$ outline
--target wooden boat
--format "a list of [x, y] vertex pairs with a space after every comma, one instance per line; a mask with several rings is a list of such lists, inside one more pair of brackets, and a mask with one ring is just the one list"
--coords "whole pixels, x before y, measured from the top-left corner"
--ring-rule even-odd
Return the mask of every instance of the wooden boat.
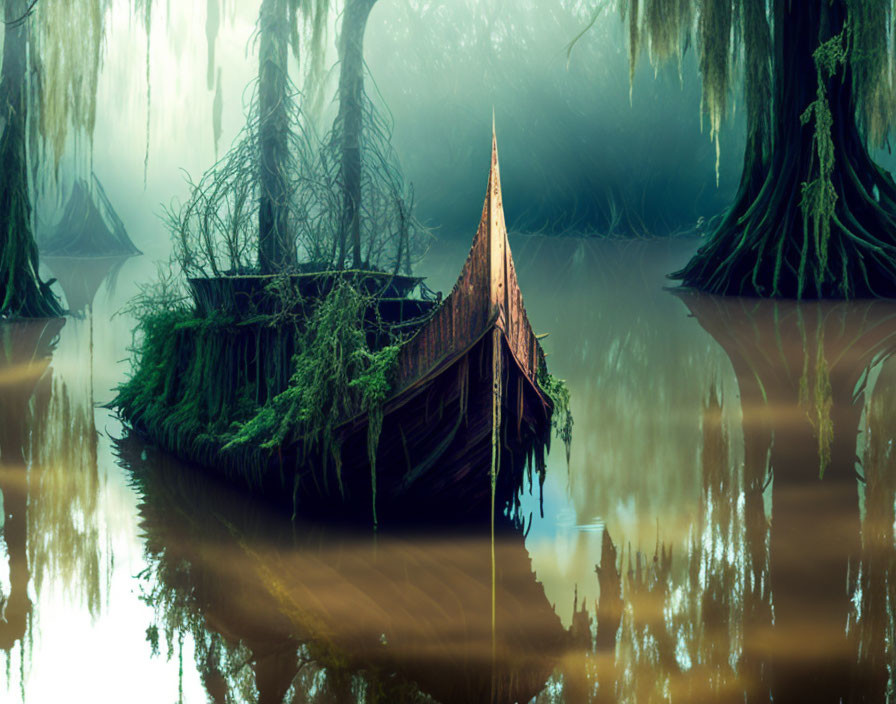
[[[431, 317], [401, 349], [395, 396], [387, 403], [377, 458], [377, 503], [391, 512], [431, 515], [448, 509], [454, 516], [486, 516], [491, 499], [490, 473], [493, 444], [496, 448], [497, 480], [503, 484], [501, 495], [521, 481], [521, 473], [527, 462], [543, 463], [540, 446], [548, 436], [553, 405], [538, 385], [538, 371], [545, 357], [528, 321], [511, 254], [503, 212], [497, 144], [493, 133], [490, 175], [481, 220], [469, 254], [453, 289]], [[367, 468], [366, 449], [367, 417], [360, 415], [344, 425], [349, 441], [344, 444], [343, 474]], [[362, 502], [369, 501], [369, 488], [361, 490]]]
[[[299, 512], [336, 511], [370, 522], [371, 511], [408, 518], [451, 515], [452, 520], [483, 520], [489, 517], [493, 491], [490, 477], [494, 469], [499, 495], [518, 495], [525, 475], [531, 481], [533, 468], [543, 477], [543, 455], [549, 436], [552, 403], [539, 386], [537, 376], [545, 358], [527, 318], [510, 251], [503, 212], [497, 146], [493, 135], [490, 173], [482, 217], [466, 262], [450, 295], [423, 305], [400, 296], [409, 283], [399, 276], [391, 285], [400, 297], [388, 296], [385, 305], [410, 307], [417, 329], [400, 350], [393, 396], [385, 403], [373, 478], [368, 450], [368, 416], [362, 412], [343, 420], [336, 430], [341, 448], [339, 462], [309, 461], [298, 446], [282, 446], [264, 456], [262, 471], [248, 470], [246, 456], [230, 453], [210, 436], [183, 438], [176, 427], [163, 431], [142, 425], [139, 413], [122, 407], [124, 417], [170, 451], [249, 483], [253, 489]], [[245, 387], [259, 389], [260, 403], [287, 388], [293, 347], [278, 330], [269, 327], [254, 333], [256, 337], [233, 344], [243, 356], [205, 381], [217, 393], [238, 379]], [[190, 281], [198, 311], [224, 304], [219, 285]], [[259, 283], [240, 279], [236, 309], [252, 301]], [[291, 277], [305, 287], [312, 285], [300, 275]], [[362, 272], [348, 272], [353, 276], [368, 276]]]

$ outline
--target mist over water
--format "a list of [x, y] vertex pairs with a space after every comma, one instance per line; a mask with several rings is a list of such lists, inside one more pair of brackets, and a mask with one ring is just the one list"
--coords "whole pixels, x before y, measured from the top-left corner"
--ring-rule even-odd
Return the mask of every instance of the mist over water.
[[[368, 94], [394, 121], [393, 140], [406, 180], [414, 185], [418, 217], [444, 237], [467, 236], [478, 220], [487, 169], [492, 110], [498, 131], [508, 223], [512, 231], [557, 233], [572, 232], [646, 236], [693, 230], [698, 220], [720, 213], [736, 189], [743, 145], [742, 115], [737, 109], [722, 131], [718, 186], [715, 171], [715, 148], [700, 121], [700, 84], [693, 50], [686, 51], [680, 68], [672, 62], [656, 69], [642, 56], [630, 92], [624, 30], [615, 12], [604, 13], [567, 56], [567, 46], [588, 23], [591, 10], [578, 3], [521, 2], [510, 12], [503, 2], [455, 2], [443, 4], [380, 2], [374, 7], [365, 39]], [[38, 211], [43, 228], [53, 226], [72, 179], [94, 169], [139, 249], [163, 257], [169, 240], [159, 219], [162, 206], [188, 195], [184, 174], [197, 178], [211, 166], [217, 157], [222, 157], [245, 122], [247, 87], [258, 72], [253, 35], [257, 10], [251, 3], [224, 2], [218, 9], [218, 23], [207, 29], [209, 0], [187, 0], [176, 3], [153, 2], [149, 55], [149, 92], [147, 96], [146, 33], [128, 1], [110, 3], [97, 100], [97, 123], [92, 152], [84, 139], [73, 140], [63, 161], [58, 189], [51, 179]], [[329, 69], [320, 108], [314, 115], [321, 132], [333, 121], [336, 69]], [[336, 22], [327, 35], [325, 66], [335, 65]], [[213, 82], [209, 89], [209, 36], [214, 37]], [[149, 155], [144, 189], [144, 162], [147, 145], [148, 107]], [[300, 83], [301, 70], [293, 64], [294, 79]]]

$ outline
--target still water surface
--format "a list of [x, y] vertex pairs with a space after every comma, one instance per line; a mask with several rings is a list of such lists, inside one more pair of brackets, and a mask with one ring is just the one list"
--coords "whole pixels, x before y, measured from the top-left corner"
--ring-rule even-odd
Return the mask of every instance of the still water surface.
[[[543, 494], [525, 497], [526, 532], [500, 526], [495, 540], [496, 580], [492, 583], [489, 532], [367, 532], [293, 522], [149, 447], [102, 407], [124, 375], [132, 320], [114, 314], [154, 268], [146, 257], [92, 269], [82, 277], [72, 262], [54, 262], [79, 318], [0, 326], [0, 487], [3, 505], [0, 562], [0, 702], [294, 702], [885, 701], [892, 695], [896, 617], [896, 515], [896, 303], [801, 304], [727, 300], [669, 292], [663, 275], [687, 260], [694, 242], [591, 242], [516, 238], [514, 253], [530, 319], [545, 340], [552, 372], [569, 381], [576, 424], [570, 465], [559, 442], [551, 455]], [[423, 269], [436, 287], [448, 290], [466, 252], [459, 246], [434, 252]]]

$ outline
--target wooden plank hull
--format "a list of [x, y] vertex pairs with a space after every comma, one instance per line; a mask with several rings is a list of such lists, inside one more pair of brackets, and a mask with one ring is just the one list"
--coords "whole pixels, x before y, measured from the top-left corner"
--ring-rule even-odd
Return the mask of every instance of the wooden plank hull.
[[[513, 509], [521, 490], [541, 476], [550, 422], [550, 409], [514, 363], [504, 336], [494, 326], [466, 352], [388, 403], [376, 455], [375, 500], [379, 519], [393, 520], [448, 519], [475, 523], [488, 520], [492, 501], [491, 467], [493, 434], [497, 436], [495, 501], [497, 510]], [[342, 429], [342, 464], [338, 472], [332, 460], [327, 466], [301, 460], [295, 448], [279, 455], [264, 474], [265, 480], [254, 489], [285, 507], [309, 515], [336, 513], [370, 523], [374, 501], [374, 489], [367, 449], [367, 418], [361, 415]], [[498, 418], [498, 432], [494, 434], [493, 403], [495, 383], [500, 390], [501, 406]], [[225, 460], [218, 466], [237, 480], [242, 474]], [[500, 378], [494, 379], [495, 350], [499, 355]]]

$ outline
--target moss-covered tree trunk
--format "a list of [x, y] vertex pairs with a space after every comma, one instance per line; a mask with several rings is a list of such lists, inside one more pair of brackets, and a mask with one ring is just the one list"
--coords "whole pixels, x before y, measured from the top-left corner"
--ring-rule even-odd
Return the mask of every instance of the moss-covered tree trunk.
[[[795, 3], [788, 0], [774, 0], [772, 10], [771, 63], [774, 108], [766, 125], [757, 108], [750, 111], [748, 141], [742, 178], [736, 201], [711, 238], [684, 269], [672, 275], [685, 285], [717, 294], [809, 298], [836, 297], [896, 296], [896, 183], [872, 161], [857, 122], [857, 104], [851, 75], [846, 0]], [[758, 29], [769, 29], [761, 12], [744, 18]], [[761, 75], [761, 60], [756, 60], [759, 67], [748, 72], [748, 94], [751, 76]], [[747, 37], [746, 46], [751, 49], [752, 37]]]
[[48, 285], [40, 280], [38, 272], [38, 251], [33, 235], [28, 177], [27, 134], [27, 106], [26, 81], [29, 20], [23, 18], [28, 8], [27, 0], [6, 0], [4, 14], [6, 23], [2, 70], [0, 74], [0, 194], [0, 317], [52, 317], [60, 315], [62, 311], [58, 301]]
[[362, 258], [360, 227], [362, 165], [361, 142], [363, 123], [363, 74], [364, 70], [363, 43], [368, 18], [376, 0], [347, 0], [343, 16], [339, 45], [341, 63], [339, 85], [339, 112], [337, 117], [340, 139], [341, 176], [344, 190], [340, 238], [339, 264], [344, 266], [348, 247], [352, 252], [352, 267], [359, 268], [363, 265]]
[[291, 97], [289, 93], [288, 66], [289, 29], [287, 0], [262, 0], [259, 22], [259, 79], [258, 92], [259, 114], [259, 184], [260, 188], [258, 264], [262, 273], [270, 273], [282, 270], [296, 263], [296, 248], [289, 231], [289, 193], [287, 172], [289, 156], [289, 108]]

